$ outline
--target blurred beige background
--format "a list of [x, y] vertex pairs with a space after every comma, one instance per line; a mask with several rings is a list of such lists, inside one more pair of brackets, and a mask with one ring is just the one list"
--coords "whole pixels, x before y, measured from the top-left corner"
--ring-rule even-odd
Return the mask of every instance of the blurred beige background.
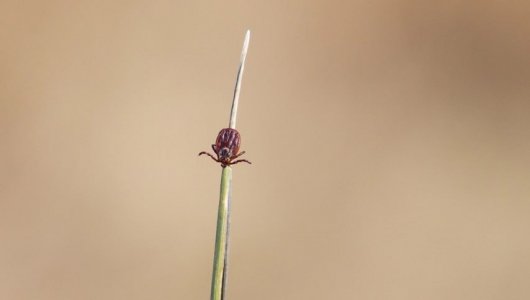
[[235, 166], [228, 299], [528, 299], [530, 295], [530, 6], [526, 1], [292, 1], [257, 2], [237, 1], [181, 3], [174, 1], [7, 1], [0, 2], [0, 299], [208, 299], [217, 208], [220, 167], [196, 153], [209, 149], [219, 129], [226, 126], [244, 31], [248, 28], [253, 32], [242, 91], [238, 125], [250, 165]]

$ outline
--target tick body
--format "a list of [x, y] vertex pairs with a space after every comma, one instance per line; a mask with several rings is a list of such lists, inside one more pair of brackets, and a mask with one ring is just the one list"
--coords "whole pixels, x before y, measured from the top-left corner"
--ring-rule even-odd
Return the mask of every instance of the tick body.
[[219, 133], [216, 140], [215, 144], [212, 144], [212, 148], [216, 156], [204, 151], [199, 153], [200, 156], [204, 154], [209, 156], [215, 161], [220, 163], [223, 168], [227, 166], [241, 162], [245, 162], [251, 164], [248, 160], [243, 159], [235, 160], [239, 157], [245, 153], [245, 151], [239, 152], [240, 145], [241, 141], [241, 137], [239, 133], [236, 129], [230, 128], [223, 128]]

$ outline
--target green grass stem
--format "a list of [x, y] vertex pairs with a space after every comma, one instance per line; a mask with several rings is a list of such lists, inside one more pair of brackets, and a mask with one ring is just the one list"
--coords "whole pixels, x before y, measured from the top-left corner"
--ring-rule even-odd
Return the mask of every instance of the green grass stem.
[[[227, 275], [229, 242], [230, 222], [231, 196], [232, 171], [231, 167], [227, 166], [222, 171], [219, 202], [217, 223], [215, 247], [213, 268], [211, 290], [211, 300], [224, 300], [227, 283]], [[243, 72], [250, 39], [250, 31], [247, 31], [245, 37], [236, 82], [230, 116], [229, 127], [235, 129], [240, 90]]]
[[226, 277], [228, 250], [228, 242], [230, 219], [231, 184], [232, 178], [232, 169], [228, 166], [222, 169], [222, 171], [218, 212], [216, 236], [214, 256], [213, 272], [212, 276], [211, 297], [212, 300], [219, 300], [224, 299], [224, 294], [226, 283]]

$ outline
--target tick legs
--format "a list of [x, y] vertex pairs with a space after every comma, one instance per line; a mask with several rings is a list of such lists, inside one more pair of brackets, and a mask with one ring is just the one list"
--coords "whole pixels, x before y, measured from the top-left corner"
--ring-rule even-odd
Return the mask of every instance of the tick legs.
[[201, 152], [198, 154], [199, 156], [205, 154], [211, 157], [214, 161], [218, 162], [218, 159], [216, 158], [211, 154], [207, 152], [203, 151], [204, 152]]
[[[241, 162], [245, 162], [246, 163], [251, 164], [251, 162], [245, 159], [243, 159], [227, 162], [229, 163], [224, 163], [217, 158], [213, 155], [207, 152], [203, 151], [198, 154], [199, 155], [207, 155], [215, 161], [221, 163], [223, 167], [230, 165], [236, 164]], [[244, 151], [243, 151], [238, 154], [232, 157], [231, 160], [236, 158], [244, 154], [246, 152]], [[214, 145], [212, 145], [212, 147], [215, 151]]]
[[238, 154], [232, 157], [231, 159], [234, 159], [239, 157], [244, 154], [245, 154], [245, 151], [243, 151]]
[[[245, 162], [249, 164], [251, 164], [251, 162], [245, 159], [241, 159], [239, 160], [232, 161], [231, 160], [230, 165], [239, 163], [240, 162]], [[244, 154], [245, 154], [245, 151], [243, 151], [238, 154], [232, 157], [231, 159], [235, 159], [239, 157]]]
[[242, 160], [237, 160], [230, 163], [230, 165], [236, 164], [240, 162], [245, 162], [249, 164], [253, 164], [251, 162], [245, 159], [240, 159]]

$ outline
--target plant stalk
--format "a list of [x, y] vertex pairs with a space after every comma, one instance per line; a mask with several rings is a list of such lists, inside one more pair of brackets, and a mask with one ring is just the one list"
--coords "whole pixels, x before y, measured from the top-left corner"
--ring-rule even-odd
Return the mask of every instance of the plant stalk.
[[219, 300], [224, 299], [224, 295], [226, 283], [227, 257], [228, 251], [228, 239], [229, 235], [231, 191], [232, 169], [228, 166], [222, 169], [222, 172], [220, 190], [217, 224], [214, 258], [211, 292], [211, 300]]
[[[211, 300], [224, 300], [226, 291], [227, 281], [228, 256], [229, 246], [229, 239], [231, 200], [231, 193], [232, 171], [231, 166], [225, 166], [222, 171], [219, 202], [215, 248], [212, 278], [211, 293]], [[241, 55], [240, 63], [237, 75], [236, 82], [230, 116], [229, 127], [235, 129], [238, 105], [242, 79], [246, 57], [248, 49], [250, 36], [250, 31], [247, 29]]]

